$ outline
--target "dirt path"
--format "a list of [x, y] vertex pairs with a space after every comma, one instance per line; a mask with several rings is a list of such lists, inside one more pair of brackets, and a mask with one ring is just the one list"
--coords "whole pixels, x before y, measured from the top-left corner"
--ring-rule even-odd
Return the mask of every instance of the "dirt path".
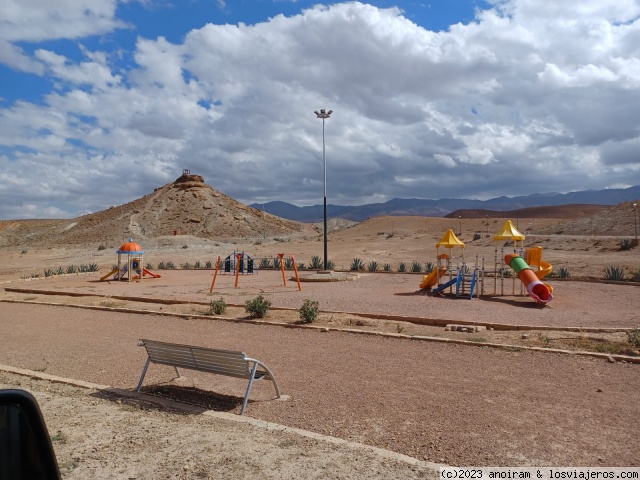
[[[640, 415], [636, 396], [640, 386], [640, 369], [634, 365], [566, 355], [508, 351], [366, 336], [337, 332], [318, 332], [263, 325], [236, 324], [206, 320], [91, 311], [61, 307], [0, 303], [0, 363], [126, 389], [134, 389], [146, 355], [136, 344], [141, 337], [242, 350], [266, 362], [276, 374], [284, 393], [292, 397], [286, 402], [274, 402], [271, 385], [258, 384], [246, 413], [250, 417], [373, 445], [424, 460], [455, 465], [503, 465], [638, 466]], [[152, 366], [145, 382], [147, 391], [159, 384], [159, 393], [216, 410], [238, 412], [244, 386], [233, 380], [193, 372], [187, 382], [171, 382], [174, 373], [168, 367]], [[190, 449], [191, 442], [185, 440], [184, 448]]]

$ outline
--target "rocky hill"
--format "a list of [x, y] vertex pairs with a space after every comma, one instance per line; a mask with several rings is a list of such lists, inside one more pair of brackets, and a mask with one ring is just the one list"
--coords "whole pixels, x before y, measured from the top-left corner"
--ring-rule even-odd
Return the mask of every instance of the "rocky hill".
[[69, 220], [17, 220], [0, 222], [0, 246], [21, 245], [27, 246], [68, 245], [95, 243], [113, 244], [131, 236], [139, 239], [178, 235], [189, 235], [208, 239], [226, 241], [238, 238], [286, 236], [304, 231], [304, 225], [269, 214], [243, 204], [207, 185], [202, 176], [185, 173], [174, 182], [155, 189], [153, 193], [123, 205], [111, 207], [106, 210]]

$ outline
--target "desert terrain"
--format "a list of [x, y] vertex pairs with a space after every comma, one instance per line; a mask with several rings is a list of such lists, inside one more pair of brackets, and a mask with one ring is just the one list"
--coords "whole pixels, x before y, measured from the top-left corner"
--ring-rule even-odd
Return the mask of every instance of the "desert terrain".
[[[68, 478], [425, 478], [436, 475], [438, 465], [565, 466], [637, 466], [639, 411], [636, 396], [640, 386], [639, 351], [627, 341], [629, 332], [640, 328], [639, 247], [620, 248], [624, 241], [634, 240], [634, 220], [630, 203], [596, 210], [564, 207], [554, 216], [520, 212], [518, 219], [465, 212], [452, 218], [378, 217], [359, 223], [331, 220], [327, 255], [337, 271], [349, 272], [356, 257], [366, 265], [347, 282], [302, 282], [299, 292], [292, 270], [286, 271], [286, 286], [279, 271], [259, 268], [253, 275], [241, 275], [236, 289], [233, 275], [218, 274], [212, 294], [213, 268], [201, 268], [235, 252], [245, 252], [258, 262], [282, 254], [295, 257], [302, 277], [315, 275], [308, 268], [323, 249], [321, 226], [294, 223], [239, 204], [195, 178], [182, 178], [135, 202], [72, 220], [0, 221], [0, 324], [0, 384], [33, 390], [42, 404], [64, 476]], [[492, 239], [508, 219], [526, 236], [524, 247], [542, 246], [544, 260], [571, 277], [545, 279], [553, 288], [554, 299], [542, 308], [523, 294], [517, 279], [506, 278], [497, 292], [489, 280], [481, 297], [468, 300], [449, 294], [438, 296], [418, 288], [424, 273], [398, 272], [400, 265], [436, 263], [436, 245], [447, 229], [453, 229], [466, 247], [448, 250], [454, 264], [495, 268], [514, 245]], [[269, 385], [259, 385], [245, 416], [256, 423], [235, 422], [244, 387], [226, 379], [190, 371], [186, 380], [176, 380], [170, 367], [152, 366], [141, 397], [133, 393], [145, 359], [138, 338], [243, 350], [272, 367], [288, 400], [275, 402]], [[144, 263], [162, 277], [131, 282], [99, 281], [117, 263], [116, 249], [131, 237], [144, 248]], [[265, 319], [250, 319], [242, 306], [260, 294], [272, 302], [272, 309]], [[320, 314], [312, 324], [300, 324], [298, 310], [304, 298], [319, 301]], [[221, 298], [230, 306], [224, 315], [209, 314], [209, 302]], [[615, 266], [625, 271], [622, 281], [605, 280], [605, 269]], [[96, 264], [97, 272], [66, 274], [69, 266]], [[170, 270], [156, 268], [170, 261], [178, 268]], [[376, 273], [365, 268], [373, 261], [380, 266]], [[292, 429], [275, 432], [264, 424]], [[468, 331], [454, 331], [452, 325], [464, 326]]]

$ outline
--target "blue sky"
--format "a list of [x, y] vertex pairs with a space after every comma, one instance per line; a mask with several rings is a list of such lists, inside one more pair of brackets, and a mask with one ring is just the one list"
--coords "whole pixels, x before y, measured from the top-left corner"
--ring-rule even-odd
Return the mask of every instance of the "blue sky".
[[0, 219], [74, 217], [136, 199], [177, 178], [186, 167], [215, 188], [247, 204], [281, 200], [302, 206], [323, 203], [322, 125], [312, 111], [323, 108], [335, 110], [326, 125], [328, 203], [351, 205], [401, 198], [481, 198], [621, 187], [640, 184], [640, 0], [584, 0], [578, 3], [561, 0], [463, 0], [348, 2], [325, 3], [279, 0], [141, 0], [0, 0], [0, 185]]

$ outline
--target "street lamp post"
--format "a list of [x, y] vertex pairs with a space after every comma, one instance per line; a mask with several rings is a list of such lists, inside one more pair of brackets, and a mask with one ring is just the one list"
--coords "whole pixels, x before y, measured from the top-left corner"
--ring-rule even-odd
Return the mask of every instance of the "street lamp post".
[[489, 228], [488, 215], [485, 215], [486, 232], [486, 237], [489, 237]]
[[319, 111], [314, 112], [318, 118], [322, 118], [322, 131], [323, 153], [324, 185], [324, 270], [327, 271], [328, 269], [327, 250], [327, 200], [326, 177], [326, 160], [325, 137], [325, 119], [328, 119], [333, 112], [332, 110], [326, 111], [324, 108]]
[[638, 234], [637, 215], [637, 204], [635, 203], [633, 203], [634, 214], [634, 218], [635, 238], [637, 244], [638, 238]]
[[459, 220], [459, 231], [458, 235], [461, 235], [462, 229], [462, 223], [461, 221], [462, 217], [460, 216], [458, 216]]

